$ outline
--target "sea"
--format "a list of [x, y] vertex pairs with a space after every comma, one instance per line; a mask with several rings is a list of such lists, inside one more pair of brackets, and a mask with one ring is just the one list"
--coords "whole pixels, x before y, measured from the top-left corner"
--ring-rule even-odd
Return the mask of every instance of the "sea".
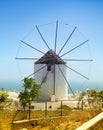
[[23, 82], [19, 81], [0, 81], [0, 88], [1, 90], [10, 91], [17, 91], [18, 92], [23, 90]]
[[[73, 82], [69, 83], [70, 87], [68, 87], [68, 93], [71, 93], [71, 88], [73, 92], [79, 91], [83, 91], [82, 92], [89, 88], [90, 89], [103, 90], [103, 84], [101, 83], [93, 83], [95, 82], [89, 83], [80, 83]], [[12, 91], [16, 91], [19, 92], [23, 90], [23, 81], [0, 81], [0, 90]]]

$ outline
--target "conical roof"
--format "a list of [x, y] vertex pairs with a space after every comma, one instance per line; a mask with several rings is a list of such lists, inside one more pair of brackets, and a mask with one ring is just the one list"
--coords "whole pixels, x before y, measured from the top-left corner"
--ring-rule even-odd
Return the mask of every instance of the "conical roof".
[[65, 62], [54, 52], [56, 51], [51, 50], [50, 49], [47, 53], [42, 56], [39, 60], [34, 63], [36, 64], [65, 64]]

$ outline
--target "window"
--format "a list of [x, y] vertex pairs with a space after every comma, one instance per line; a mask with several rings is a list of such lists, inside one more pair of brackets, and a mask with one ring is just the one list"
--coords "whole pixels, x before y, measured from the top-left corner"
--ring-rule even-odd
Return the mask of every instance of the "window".
[[49, 63], [47, 66], [47, 71], [51, 71], [51, 67], [52, 67]]

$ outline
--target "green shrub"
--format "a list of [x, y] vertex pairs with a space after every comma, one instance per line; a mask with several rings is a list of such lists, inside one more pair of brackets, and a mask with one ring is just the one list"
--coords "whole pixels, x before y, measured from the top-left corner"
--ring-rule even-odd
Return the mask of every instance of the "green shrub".
[[71, 111], [72, 110], [69, 106], [65, 105], [62, 105], [62, 109], [60, 106], [58, 109], [69, 110]]

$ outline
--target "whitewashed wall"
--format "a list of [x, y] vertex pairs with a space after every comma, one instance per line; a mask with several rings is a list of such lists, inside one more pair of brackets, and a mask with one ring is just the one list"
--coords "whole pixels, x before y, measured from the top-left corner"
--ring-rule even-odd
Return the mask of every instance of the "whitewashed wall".
[[[65, 80], [58, 67], [58, 65], [55, 65], [55, 100], [67, 100], [68, 98], [68, 86]], [[53, 95], [54, 81], [54, 66], [52, 66], [52, 70], [48, 72], [47, 78], [46, 79], [44, 83], [43, 81], [42, 88], [40, 89], [41, 93], [41, 99], [44, 100], [50, 100], [52, 95]], [[35, 79], [37, 83], [41, 84], [41, 83], [47, 72], [47, 66], [35, 74]], [[34, 69], [35, 71], [38, 70], [44, 66], [46, 65], [44, 64], [34, 64]], [[63, 65], [59, 65], [62, 71], [66, 78], [66, 67]]]

